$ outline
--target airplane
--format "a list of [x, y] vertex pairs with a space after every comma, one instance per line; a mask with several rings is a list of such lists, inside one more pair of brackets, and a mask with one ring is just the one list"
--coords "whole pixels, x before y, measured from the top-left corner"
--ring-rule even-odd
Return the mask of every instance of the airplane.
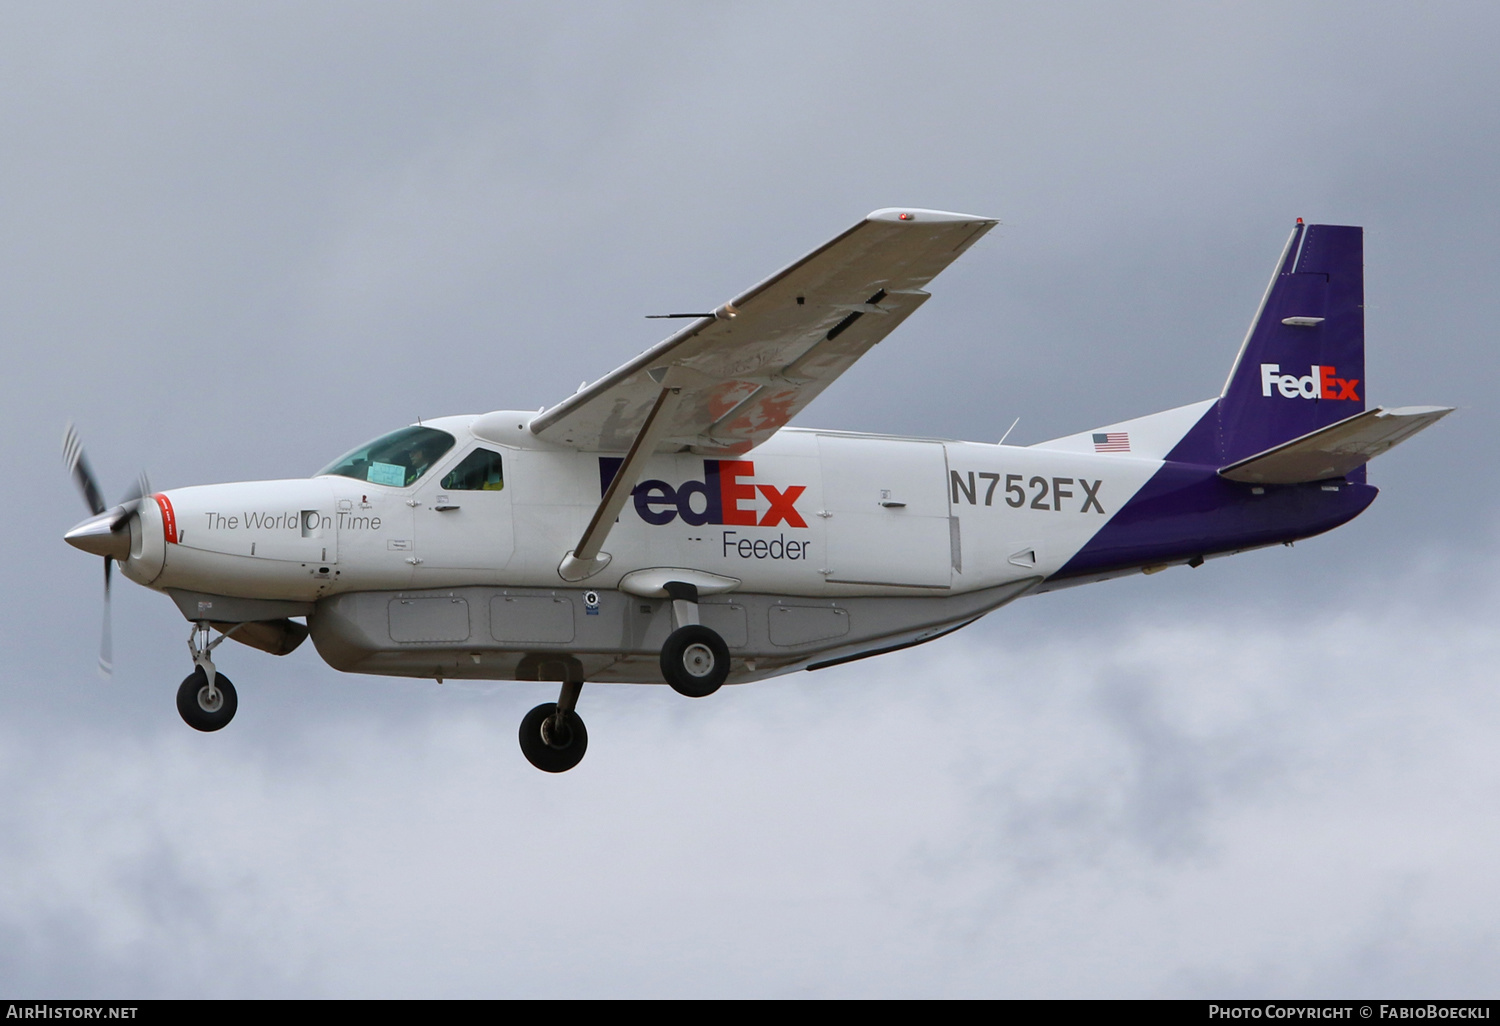
[[818, 670], [936, 640], [1021, 597], [1317, 536], [1354, 518], [1376, 498], [1364, 464], [1452, 411], [1447, 407], [1365, 408], [1362, 228], [1296, 222], [1218, 397], [1027, 446], [787, 427], [806, 405], [929, 299], [928, 283], [998, 223], [992, 218], [915, 208], [878, 209], [817, 249], [709, 312], [686, 314], [681, 330], [563, 401], [538, 413], [506, 411], [419, 421], [353, 448], [310, 478], [204, 485], [153, 492], [143, 476], [119, 504], [107, 507], [71, 424], [63, 457], [93, 514], [64, 535], [71, 545], [105, 559], [105, 623], [100, 666], [108, 670], [110, 569], [170, 597], [188, 621], [193, 669], [176, 694], [179, 713], [191, 728], [216, 732], [236, 715], [237, 693], [212, 656], [226, 638], [281, 656], [310, 636], [321, 658], [340, 671], [431, 679], [550, 681], [560, 684], [559, 698], [529, 711], [519, 727], [520, 748], [533, 767], [558, 774], [579, 764], [588, 742], [577, 706], [584, 682], [665, 683], [689, 698], [799, 670]]

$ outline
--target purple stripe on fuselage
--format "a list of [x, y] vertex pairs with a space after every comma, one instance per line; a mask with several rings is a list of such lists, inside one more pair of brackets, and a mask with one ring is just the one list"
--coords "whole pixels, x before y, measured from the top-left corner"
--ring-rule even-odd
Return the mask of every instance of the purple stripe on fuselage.
[[1377, 487], [1345, 481], [1263, 486], [1263, 494], [1254, 494], [1251, 485], [1223, 480], [1213, 466], [1168, 462], [1050, 581], [1118, 569], [1153, 565], [1301, 539], [1341, 526], [1365, 510], [1379, 493]]

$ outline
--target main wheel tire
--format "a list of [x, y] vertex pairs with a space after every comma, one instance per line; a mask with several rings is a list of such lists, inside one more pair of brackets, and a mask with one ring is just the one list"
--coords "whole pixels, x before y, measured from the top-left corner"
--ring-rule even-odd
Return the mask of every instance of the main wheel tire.
[[522, 720], [519, 731], [520, 748], [527, 759], [537, 769], [551, 773], [561, 773], [573, 768], [580, 762], [586, 751], [588, 739], [584, 722], [575, 711], [566, 714], [561, 733], [556, 728], [556, 724], [546, 724], [556, 715], [557, 703], [544, 703], [531, 710]]
[[662, 648], [660, 662], [662, 674], [674, 690], [687, 697], [705, 697], [717, 691], [727, 678], [730, 668], [730, 657], [726, 643], [714, 630], [701, 625], [686, 625], [672, 632]]
[[177, 708], [184, 721], [194, 729], [205, 732], [217, 731], [227, 725], [233, 718], [237, 710], [237, 694], [229, 678], [221, 673], [216, 674], [214, 686], [216, 696], [210, 696], [206, 671], [198, 666], [180, 685], [177, 695]]

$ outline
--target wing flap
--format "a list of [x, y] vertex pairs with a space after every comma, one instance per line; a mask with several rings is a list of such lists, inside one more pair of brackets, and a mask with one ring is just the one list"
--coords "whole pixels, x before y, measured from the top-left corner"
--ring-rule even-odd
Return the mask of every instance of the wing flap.
[[1361, 413], [1220, 469], [1219, 474], [1228, 480], [1258, 484], [1297, 484], [1342, 477], [1367, 462], [1446, 416], [1453, 408], [1430, 406], [1414, 406], [1390, 409], [1378, 408]]
[[656, 451], [691, 449], [710, 455], [740, 454], [763, 442], [929, 298], [923, 287], [997, 222], [992, 219], [907, 208], [878, 211], [792, 265], [788, 266], [533, 420], [529, 429], [544, 440], [588, 451], [624, 451], [632, 444], [668, 375], [678, 395]]

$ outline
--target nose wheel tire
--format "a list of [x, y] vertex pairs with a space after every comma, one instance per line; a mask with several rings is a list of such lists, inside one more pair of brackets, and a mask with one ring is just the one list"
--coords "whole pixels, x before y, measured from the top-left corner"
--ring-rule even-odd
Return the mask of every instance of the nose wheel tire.
[[223, 673], [216, 674], [214, 686], [210, 689], [205, 671], [200, 666], [182, 682], [177, 694], [177, 705], [179, 713], [187, 724], [197, 730], [207, 732], [217, 731], [227, 725], [235, 715], [237, 708], [237, 694], [230, 680]]
[[662, 648], [660, 662], [663, 675], [673, 690], [687, 697], [705, 697], [715, 692], [726, 680], [730, 667], [730, 657], [726, 643], [714, 630], [698, 624], [684, 625], [672, 632]]
[[588, 740], [585, 724], [575, 711], [563, 713], [561, 724], [557, 721], [557, 703], [544, 703], [531, 710], [522, 720], [519, 732], [520, 747], [527, 760], [537, 769], [551, 773], [565, 772], [578, 764], [585, 754]]

